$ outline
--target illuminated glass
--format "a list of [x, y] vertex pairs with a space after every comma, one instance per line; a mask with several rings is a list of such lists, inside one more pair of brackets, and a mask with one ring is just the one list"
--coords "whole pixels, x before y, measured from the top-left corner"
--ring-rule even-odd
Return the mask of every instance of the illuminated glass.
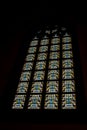
[[28, 72], [22, 72], [20, 79], [20, 81], [26, 81], [30, 80], [31, 72], [30, 71]]
[[63, 43], [71, 42], [71, 37], [63, 37], [62, 40]]
[[55, 33], [59, 30], [55, 29], [51, 31], [53, 32], [51, 33]]
[[43, 82], [33, 82], [32, 85], [31, 89], [31, 93], [42, 93], [43, 87]]
[[48, 46], [40, 46], [39, 51], [40, 52], [44, 52], [48, 51]]
[[50, 34], [50, 30], [46, 30], [45, 33]]
[[29, 83], [27, 82], [21, 82], [18, 84], [17, 93], [26, 93], [27, 92]]
[[44, 61], [40, 62], [37, 62], [36, 64], [36, 68], [34, 69], [38, 70], [41, 70], [46, 68], [46, 62]]
[[51, 45], [50, 50], [51, 51], [56, 51], [60, 50], [60, 45]]
[[12, 108], [15, 109], [23, 109], [25, 100], [25, 95], [15, 95], [15, 99], [14, 99]]
[[62, 72], [62, 78], [65, 79], [73, 79], [74, 77], [74, 70], [72, 69], [63, 69]]
[[51, 42], [52, 44], [56, 44], [60, 43], [60, 38], [52, 38]]
[[42, 95], [30, 95], [28, 106], [28, 109], [40, 109], [41, 103], [41, 101]]
[[76, 109], [76, 95], [74, 94], [62, 94], [62, 109]]
[[58, 80], [59, 78], [59, 70], [49, 70], [48, 73], [48, 80]]
[[33, 39], [34, 40], [39, 38], [37, 37], [36, 35]]
[[58, 109], [58, 94], [46, 94], [45, 99], [45, 103], [44, 108], [47, 109]]
[[32, 70], [33, 64], [32, 62], [28, 62], [24, 64], [23, 70], [28, 70], [26, 71], [31, 70]]
[[49, 69], [58, 69], [59, 67], [59, 60], [51, 60], [53, 61], [49, 61]]
[[32, 79], [37, 80], [44, 80], [45, 72], [46, 71], [36, 71], [34, 74], [34, 78]]
[[49, 39], [43, 39], [42, 41], [41, 39], [40, 45], [48, 45], [49, 43]]
[[45, 53], [39, 53], [38, 56], [37, 60], [46, 60], [47, 58], [47, 54]]
[[73, 56], [72, 51], [63, 51], [62, 56], [64, 58], [72, 58]]
[[28, 49], [28, 53], [35, 53], [37, 48], [38, 47], [31, 47]]
[[35, 41], [31, 41], [30, 46], [37, 46], [38, 44], [38, 40], [33, 40]]
[[28, 61], [34, 61], [35, 57], [35, 54], [29, 54], [27, 55], [25, 60]]
[[73, 65], [73, 60], [71, 59], [65, 59], [67, 60], [62, 60], [62, 67], [65, 68], [71, 68], [75, 65]]
[[53, 37], [54, 38], [58, 37], [58, 34], [57, 33], [53, 34], [52, 38]]
[[63, 50], [68, 50], [72, 49], [72, 44], [63, 44], [62, 47]]
[[67, 32], [63, 35], [66, 37], [70, 36]]
[[47, 81], [46, 89], [46, 93], [57, 93], [58, 92], [59, 82], [57, 81]]
[[60, 58], [60, 52], [50, 52], [50, 56], [49, 59], [56, 59]]
[[64, 80], [66, 81], [62, 81], [62, 92], [75, 92], [75, 81], [73, 80]]

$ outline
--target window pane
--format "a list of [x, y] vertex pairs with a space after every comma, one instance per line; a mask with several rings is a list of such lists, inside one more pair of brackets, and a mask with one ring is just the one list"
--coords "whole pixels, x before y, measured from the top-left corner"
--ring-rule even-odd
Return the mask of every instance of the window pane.
[[62, 94], [62, 109], [76, 109], [76, 95], [74, 94]]
[[49, 70], [48, 73], [48, 80], [58, 80], [59, 78], [59, 70]]
[[34, 78], [32, 79], [37, 80], [44, 80], [45, 72], [46, 71], [36, 71], [34, 74]]
[[51, 41], [52, 44], [56, 44], [60, 43], [60, 38], [53, 38]]
[[24, 64], [23, 70], [28, 70], [26, 71], [31, 70], [32, 70], [33, 64], [33, 62], [28, 62]]
[[22, 72], [20, 79], [20, 81], [26, 81], [30, 80], [31, 72], [30, 71], [28, 72]]
[[56, 51], [60, 50], [60, 45], [51, 45], [50, 50], [51, 51]]
[[46, 68], [46, 62], [44, 61], [40, 62], [37, 62], [36, 64], [36, 68], [34, 69], [38, 70], [41, 70]]
[[47, 58], [47, 54], [45, 53], [41, 53], [39, 54], [38, 55], [37, 61], [38, 60], [46, 60]]
[[68, 50], [72, 49], [72, 44], [63, 44], [62, 47], [63, 50]]
[[50, 55], [50, 57], [48, 58], [52, 59], [56, 59], [60, 58], [60, 53], [58, 52], [51, 52]]
[[33, 82], [32, 85], [31, 89], [31, 93], [42, 93], [43, 87], [43, 82]]
[[21, 82], [18, 84], [17, 93], [26, 93], [28, 88], [28, 84], [30, 83], [27, 82]]
[[44, 52], [48, 51], [48, 46], [40, 46], [39, 51], [40, 52]]
[[58, 95], [56, 94], [46, 94], [45, 100], [45, 104], [44, 108], [47, 109], [58, 109]]
[[57, 60], [52, 60], [54, 61], [49, 61], [49, 69], [58, 69], [59, 67], [59, 61]]
[[43, 39], [42, 41], [41, 39], [40, 45], [48, 45], [49, 43], [49, 39]]
[[63, 37], [62, 40], [63, 43], [66, 43], [71, 42], [71, 37]]
[[35, 53], [37, 49], [37, 47], [31, 47], [28, 49], [28, 53]]
[[35, 54], [31, 54], [27, 55], [27, 56], [25, 60], [28, 61], [34, 61], [35, 57]]
[[72, 59], [68, 59], [66, 60], [62, 60], [62, 67], [65, 68], [72, 68], [73, 66], [73, 60]]
[[74, 77], [74, 70], [72, 69], [63, 69], [62, 72], [62, 78], [65, 79], [73, 79]]
[[63, 51], [62, 56], [64, 58], [72, 58], [73, 56], [72, 51]]
[[30, 46], [37, 46], [38, 44], [38, 40], [33, 40], [35, 41], [31, 41]]

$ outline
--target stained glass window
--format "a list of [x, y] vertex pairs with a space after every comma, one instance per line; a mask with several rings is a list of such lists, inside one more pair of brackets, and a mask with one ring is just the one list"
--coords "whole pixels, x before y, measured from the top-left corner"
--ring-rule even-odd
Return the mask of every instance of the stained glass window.
[[76, 81], [75, 74], [76, 76], [75, 68], [73, 48], [73, 44], [72, 35], [69, 31], [68, 32], [66, 27], [57, 28], [59, 27], [55, 25], [54, 29], [51, 28], [47, 30], [39, 31], [37, 36], [35, 36], [31, 42], [30, 41], [29, 46], [27, 50], [27, 54], [24, 61], [24, 65], [22, 67], [22, 72], [20, 75], [19, 82], [16, 91], [16, 93], [13, 100], [12, 109], [26, 109], [30, 110], [31, 109], [57, 109], [55, 110], [64, 109], [75, 109], [77, 108], [76, 89]]

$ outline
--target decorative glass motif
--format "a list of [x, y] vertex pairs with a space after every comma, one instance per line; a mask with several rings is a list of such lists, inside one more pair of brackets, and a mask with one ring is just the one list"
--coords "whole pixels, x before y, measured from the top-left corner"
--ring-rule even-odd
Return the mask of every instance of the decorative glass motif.
[[60, 43], [60, 38], [52, 38], [51, 42], [52, 44], [56, 44]]
[[38, 44], [38, 40], [33, 40], [35, 41], [31, 41], [30, 46], [37, 46]]
[[28, 49], [28, 53], [35, 53], [37, 49], [37, 47], [31, 47]]
[[62, 94], [62, 109], [76, 109], [76, 95], [74, 94]]
[[62, 47], [63, 50], [68, 50], [72, 49], [72, 44], [63, 44]]
[[33, 64], [32, 62], [28, 62], [24, 64], [23, 70], [28, 70], [26, 71], [31, 70], [32, 70]]
[[40, 45], [48, 45], [49, 43], [49, 39], [43, 39], [42, 41], [41, 39]]
[[32, 85], [31, 89], [31, 93], [42, 93], [43, 87], [43, 82], [33, 82]]
[[30, 95], [28, 106], [28, 109], [40, 109], [41, 105], [41, 101], [42, 95]]
[[63, 43], [66, 43], [71, 42], [71, 37], [63, 37], [62, 40]]
[[44, 80], [45, 72], [46, 71], [36, 71], [34, 74], [34, 78], [32, 79], [37, 80]]
[[23, 109], [25, 100], [25, 95], [15, 95], [15, 99], [14, 99], [12, 108], [15, 109]]
[[59, 70], [52, 70], [48, 71], [48, 80], [58, 80], [59, 78]]
[[73, 56], [72, 51], [63, 51], [62, 56], [64, 58], [72, 58]]
[[62, 78], [65, 79], [73, 79], [74, 77], [74, 70], [72, 69], [63, 69], [62, 72]]
[[60, 50], [60, 45], [51, 45], [50, 50], [51, 51], [56, 51]]
[[48, 46], [40, 46], [39, 51], [40, 52], [44, 52], [48, 51]]
[[26, 93], [28, 89], [28, 84], [30, 83], [26, 82], [21, 82], [18, 84], [17, 93]]
[[71, 68], [75, 65], [73, 65], [73, 60], [71, 59], [65, 59], [67, 60], [62, 60], [62, 67], [65, 68]]
[[30, 71], [28, 72], [22, 72], [20, 79], [20, 81], [26, 81], [30, 80], [31, 72]]
[[59, 67], [59, 60], [51, 60], [53, 61], [49, 61], [49, 69], [58, 69]]
[[60, 58], [60, 52], [50, 52], [50, 57], [48, 58], [52, 59], [56, 59]]
[[59, 82], [57, 81], [47, 81], [47, 83], [46, 87], [47, 85], [46, 89], [46, 93], [58, 93]]
[[47, 54], [45, 53], [39, 53], [38, 56], [37, 60], [46, 60], [47, 58]]
[[41, 70], [46, 68], [46, 62], [44, 61], [40, 62], [37, 62], [36, 65], [35, 69], [37, 70]]
[[25, 60], [28, 61], [34, 61], [35, 57], [35, 54], [30, 54], [28, 55], [27, 55]]
[[58, 109], [58, 94], [46, 94], [45, 101], [45, 103], [44, 108], [47, 109]]

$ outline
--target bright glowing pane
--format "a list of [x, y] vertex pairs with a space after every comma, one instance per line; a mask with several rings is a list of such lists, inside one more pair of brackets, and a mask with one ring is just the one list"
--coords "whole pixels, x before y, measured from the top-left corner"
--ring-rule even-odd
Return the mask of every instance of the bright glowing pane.
[[73, 79], [74, 77], [74, 70], [72, 69], [63, 69], [62, 72], [62, 78], [65, 79]]
[[31, 41], [30, 46], [37, 46], [38, 44], [38, 40], [33, 40], [35, 41]]
[[62, 81], [62, 92], [75, 92], [75, 81], [73, 80], [64, 80], [66, 81]]
[[51, 51], [56, 51], [60, 50], [60, 45], [51, 45], [50, 50]]
[[39, 53], [38, 56], [37, 60], [46, 60], [47, 58], [47, 54], [45, 53]]
[[20, 81], [26, 81], [30, 80], [31, 72], [30, 71], [28, 72], [22, 72], [20, 79]]
[[63, 43], [66, 43], [71, 42], [71, 37], [63, 37], [62, 40]]
[[16, 95], [14, 101], [13, 100], [13, 104], [12, 108], [15, 109], [23, 109], [25, 100], [25, 95]]
[[40, 46], [39, 51], [40, 52], [44, 52], [48, 51], [48, 46]]
[[38, 70], [41, 70], [46, 68], [46, 62], [44, 61], [40, 62], [37, 62], [36, 64], [36, 68], [34, 69]]
[[30, 95], [29, 101], [28, 104], [28, 109], [40, 109], [41, 103], [41, 101], [42, 95]]
[[18, 84], [17, 93], [26, 93], [28, 89], [28, 84], [30, 83], [26, 82], [21, 82]]
[[53, 61], [49, 61], [49, 69], [58, 69], [59, 67], [59, 61], [57, 60], [51, 60]]
[[43, 45], [48, 45], [49, 43], [49, 39], [44, 39], [42, 40], [41, 40], [40, 44]]
[[37, 49], [37, 47], [31, 47], [28, 49], [28, 53], [35, 53]]
[[62, 56], [64, 58], [72, 58], [73, 56], [72, 51], [63, 51]]
[[58, 92], [59, 82], [57, 81], [47, 81], [46, 92], [47, 93], [57, 93]]
[[73, 66], [73, 60], [72, 59], [68, 59], [66, 60], [62, 60], [62, 67], [65, 68], [72, 68]]
[[76, 95], [74, 94], [62, 94], [62, 109], [76, 109]]
[[30, 54], [28, 55], [27, 55], [25, 60], [28, 61], [34, 61], [35, 57], [35, 54]]
[[59, 70], [52, 70], [48, 71], [48, 80], [58, 80], [59, 78]]
[[23, 70], [27, 70], [28, 72], [28, 70], [32, 70], [33, 64], [32, 62], [28, 62], [24, 64], [23, 69]]
[[60, 43], [60, 38], [53, 38], [51, 41], [52, 44], [56, 44]]
[[72, 49], [72, 44], [63, 44], [62, 47], [63, 50], [68, 50]]
[[34, 78], [32, 79], [37, 80], [44, 80], [45, 72], [46, 71], [36, 71], [34, 74]]
[[42, 93], [43, 87], [43, 82], [33, 82], [32, 85], [31, 89], [31, 93]]
[[56, 59], [60, 58], [60, 53], [58, 52], [51, 52], [50, 55], [50, 57], [48, 58], [52, 59]]
[[44, 108], [47, 109], [58, 109], [58, 94], [46, 94], [45, 99], [45, 103]]

